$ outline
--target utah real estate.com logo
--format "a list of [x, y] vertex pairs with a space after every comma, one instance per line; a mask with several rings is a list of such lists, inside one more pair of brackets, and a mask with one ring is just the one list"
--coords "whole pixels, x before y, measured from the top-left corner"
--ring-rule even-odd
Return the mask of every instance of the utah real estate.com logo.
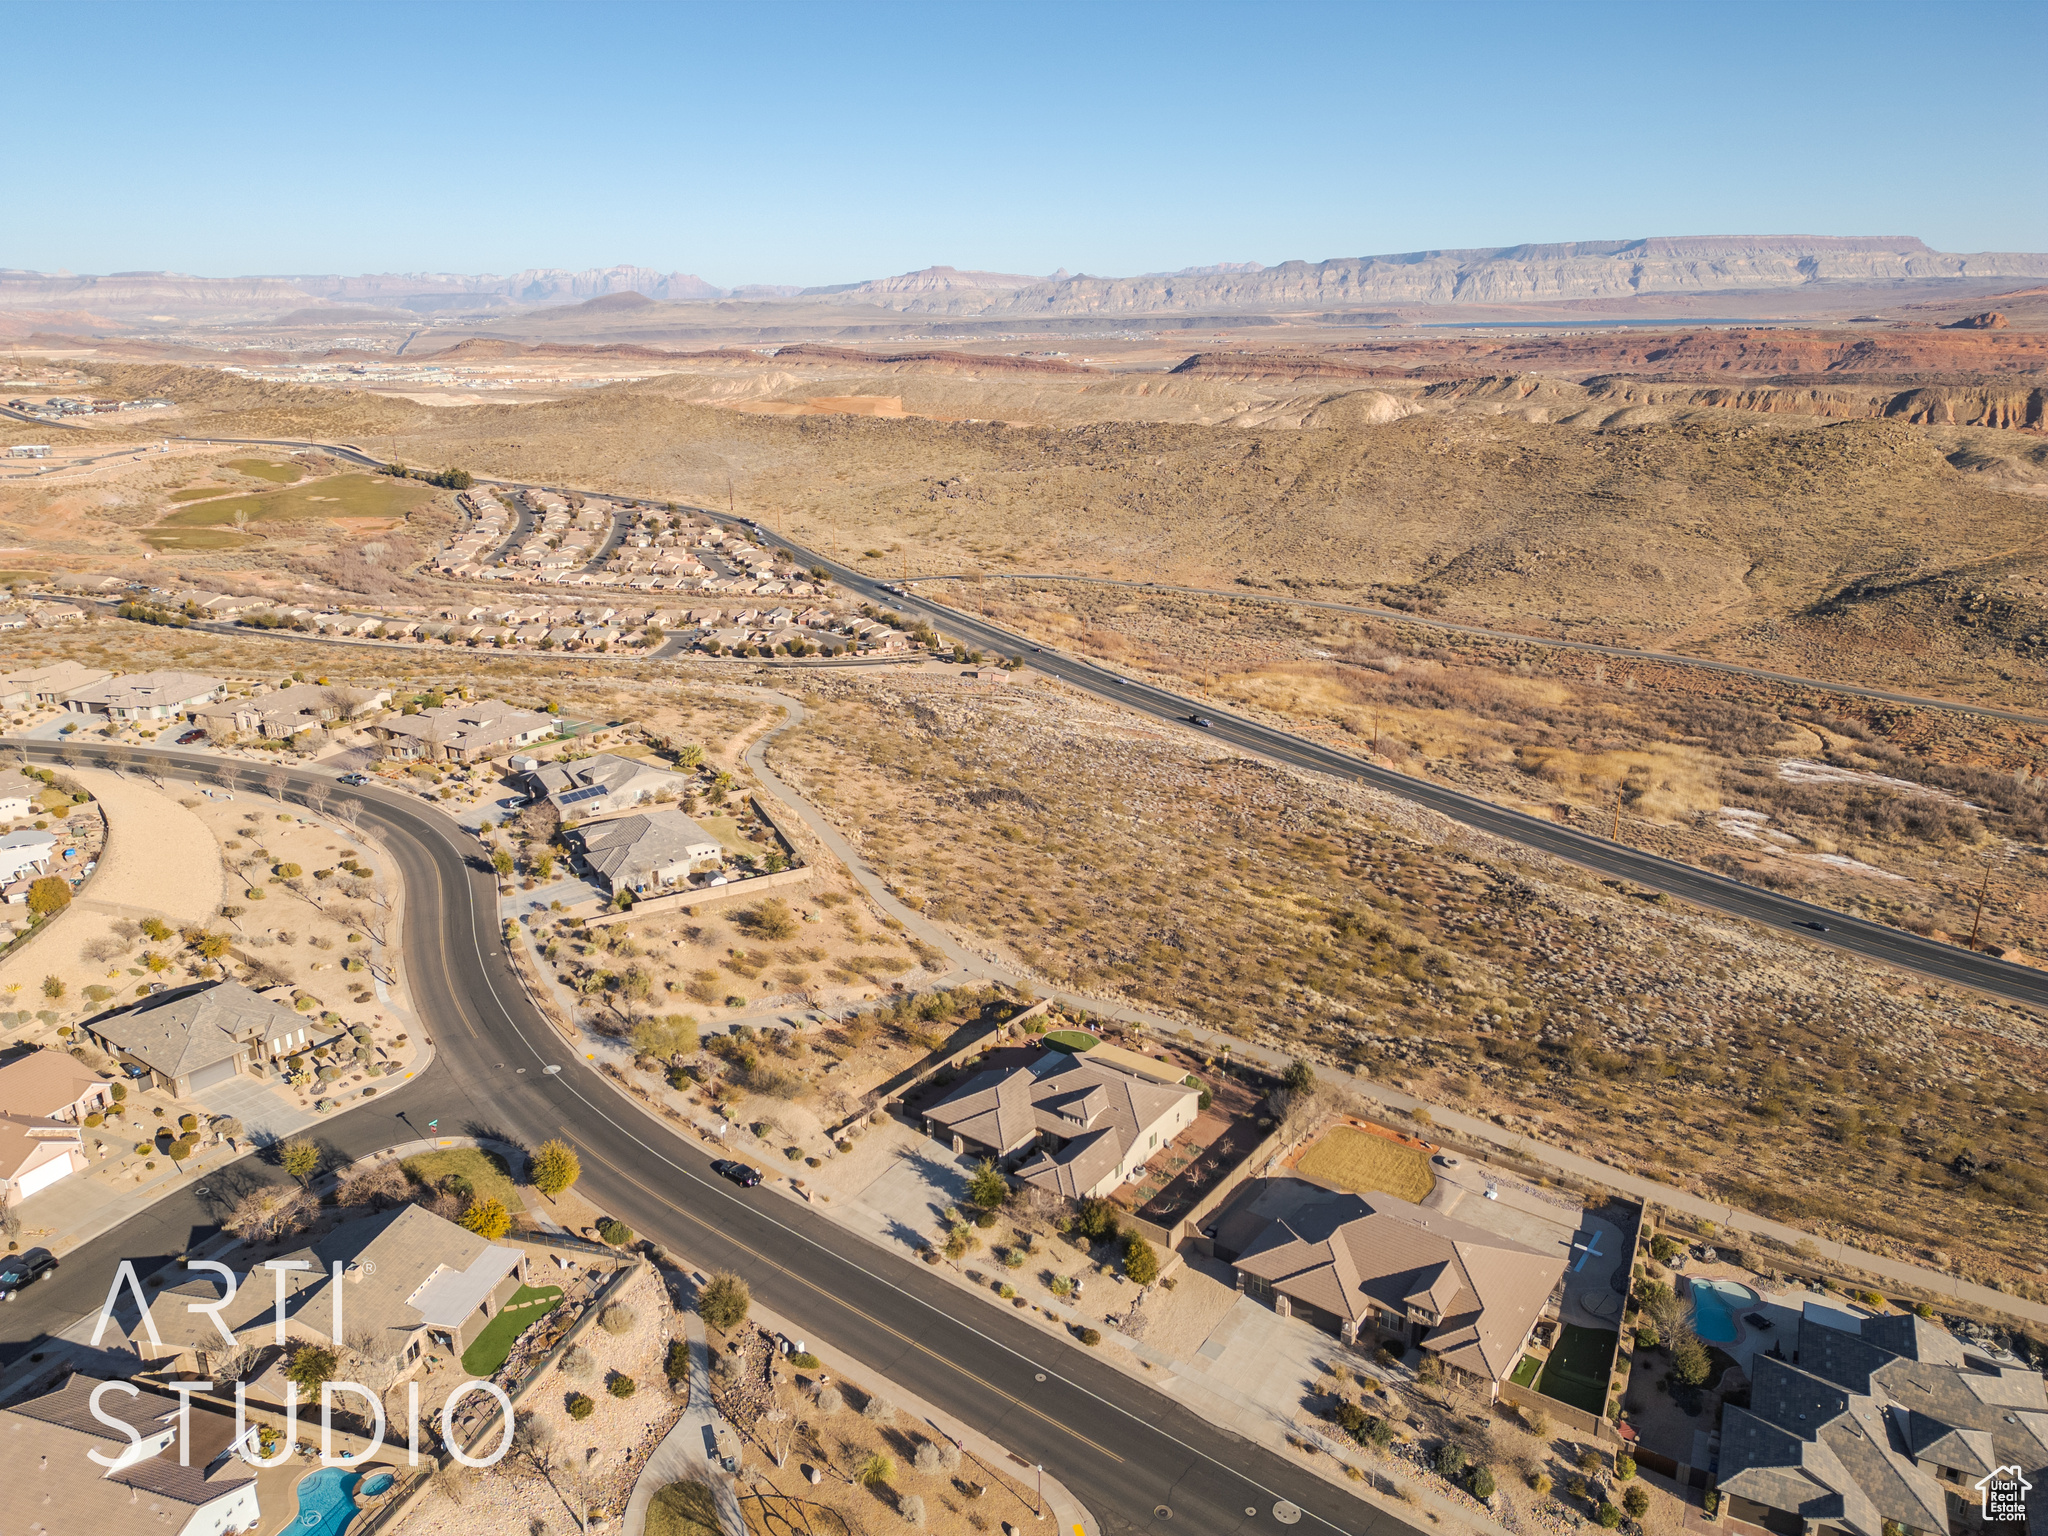
[[2026, 1497], [2033, 1485], [2024, 1476], [2018, 1465], [2001, 1465], [1973, 1484], [1980, 1493], [1982, 1517], [1985, 1524], [2015, 1524], [2023, 1526], [2027, 1523]]
[[[440, 1410], [441, 1440], [455, 1461], [472, 1469], [493, 1467], [511, 1448], [514, 1408], [507, 1393], [492, 1382], [470, 1378], [455, 1384]], [[383, 1447], [387, 1425], [382, 1397], [357, 1382], [329, 1380], [321, 1383], [321, 1463], [327, 1466], [361, 1463]], [[236, 1454], [258, 1470], [280, 1466], [295, 1453], [297, 1438], [298, 1386], [287, 1381], [285, 1429], [276, 1452], [264, 1458], [247, 1423], [245, 1382], [235, 1382]], [[498, 1445], [480, 1458], [469, 1455], [456, 1438], [454, 1419], [458, 1402], [478, 1391], [498, 1401], [502, 1428]], [[336, 1394], [349, 1393], [368, 1403], [374, 1425], [367, 1445], [344, 1459], [332, 1453], [333, 1409]], [[123, 1259], [112, 1282], [90, 1344], [96, 1349], [114, 1320], [115, 1307], [124, 1283], [140, 1311], [139, 1325], [153, 1346], [164, 1345], [132, 1262]], [[236, 1277], [228, 1265], [214, 1260], [186, 1259], [186, 1268], [216, 1273], [227, 1286], [218, 1300], [187, 1303], [187, 1312], [207, 1315], [230, 1351], [240, 1344], [220, 1314], [236, 1297]], [[134, 1426], [103, 1411], [102, 1399], [109, 1391], [139, 1397], [139, 1389], [130, 1382], [114, 1380], [97, 1384], [88, 1403], [95, 1420], [127, 1436], [131, 1453], [145, 1442]], [[212, 1391], [212, 1380], [173, 1380], [162, 1384], [179, 1398], [177, 1438], [181, 1465], [189, 1465], [189, 1418], [192, 1393]], [[261, 1267], [275, 1273], [275, 1344], [285, 1347], [286, 1271], [312, 1269], [310, 1261], [269, 1259]], [[419, 1382], [407, 1382], [408, 1466], [419, 1466]], [[342, 1341], [345, 1264], [337, 1259], [333, 1267], [331, 1340]], [[85, 1453], [96, 1463], [109, 1469], [127, 1460], [90, 1449]]]

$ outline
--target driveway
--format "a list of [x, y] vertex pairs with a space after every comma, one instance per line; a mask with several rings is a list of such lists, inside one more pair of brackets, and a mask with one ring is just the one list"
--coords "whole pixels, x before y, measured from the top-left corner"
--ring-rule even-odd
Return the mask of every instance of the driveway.
[[309, 1109], [305, 1109], [266, 1082], [250, 1076], [238, 1075], [225, 1082], [195, 1095], [210, 1113], [231, 1115], [243, 1122], [246, 1138], [261, 1145], [290, 1136], [322, 1118]]

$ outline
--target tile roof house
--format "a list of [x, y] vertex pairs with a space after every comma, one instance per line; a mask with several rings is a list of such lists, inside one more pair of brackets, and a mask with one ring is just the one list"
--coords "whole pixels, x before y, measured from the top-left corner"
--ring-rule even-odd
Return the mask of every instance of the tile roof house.
[[74, 1173], [85, 1171], [90, 1166], [82, 1148], [82, 1130], [78, 1124], [43, 1116], [0, 1111], [0, 1207], [11, 1206]]
[[1977, 1482], [2004, 1469], [2039, 1485], [2048, 1475], [2048, 1385], [2037, 1371], [2009, 1360], [2001, 1363], [1930, 1322], [1902, 1315], [1862, 1318], [1857, 1332], [1802, 1318], [1793, 1361], [1760, 1354], [1753, 1364], [1749, 1407], [1724, 1409], [1717, 1481], [1735, 1518], [1789, 1536], [1881, 1536], [1893, 1524], [1921, 1532], [1961, 1534], [1980, 1527]]
[[1216, 1253], [1232, 1262], [1249, 1292], [1352, 1343], [1371, 1328], [1438, 1356], [1446, 1367], [1489, 1387], [1494, 1396], [1517, 1364], [1564, 1271], [1565, 1257], [1541, 1253], [1430, 1209], [1378, 1193], [1367, 1196], [1318, 1190], [1286, 1180], [1271, 1191], [1286, 1208], [1274, 1217], [1266, 1196], [1232, 1212], [1217, 1228]]
[[979, 1073], [946, 1098], [922, 1112], [931, 1134], [947, 1133], [957, 1152], [976, 1146], [997, 1159], [1013, 1161], [1013, 1178], [1074, 1200], [1102, 1197], [1129, 1180], [1151, 1155], [1192, 1123], [1198, 1111], [1198, 1089], [1150, 1080], [1079, 1055], [1049, 1049], [1027, 1066]]
[[547, 799], [563, 817], [583, 820], [633, 808], [662, 795], [678, 797], [689, 785], [687, 776], [654, 764], [606, 752], [576, 761], [544, 763], [520, 776], [519, 784], [530, 796]]
[[[414, 1203], [342, 1223], [281, 1258], [305, 1261], [309, 1268], [286, 1272], [285, 1317], [286, 1336], [347, 1345], [400, 1377], [415, 1367], [426, 1348], [436, 1345], [458, 1356], [524, 1283], [529, 1268], [525, 1249], [488, 1241]], [[208, 1314], [186, 1310], [190, 1303], [220, 1301], [226, 1293], [218, 1278], [201, 1274], [155, 1292], [150, 1314], [160, 1342], [152, 1342], [139, 1317], [126, 1325], [129, 1340], [146, 1361], [176, 1361], [179, 1368], [206, 1370], [209, 1359], [230, 1353]], [[219, 1311], [220, 1320], [244, 1343], [270, 1342], [277, 1301], [276, 1283], [267, 1271], [251, 1268]], [[341, 1340], [334, 1338], [337, 1285], [341, 1312]]]
[[665, 810], [610, 819], [578, 827], [569, 834], [589, 875], [613, 895], [626, 889], [642, 895], [685, 882], [693, 871], [722, 865], [724, 851], [715, 837], [681, 811]]
[[113, 675], [105, 669], [90, 668], [74, 661], [67, 660], [47, 666], [12, 672], [0, 678], [0, 707], [43, 706], [60, 703], [69, 692], [96, 686], [107, 681]]
[[125, 1066], [139, 1067], [162, 1088], [181, 1099], [228, 1080], [260, 1063], [301, 1050], [311, 1043], [305, 1017], [235, 981], [222, 981], [209, 986], [165, 993], [140, 1002], [133, 1008], [88, 1021], [82, 1027], [93, 1042]]
[[201, 706], [191, 712], [194, 722], [218, 733], [235, 732], [277, 740], [288, 740], [298, 733], [341, 719], [352, 718], [388, 703], [391, 696], [389, 688], [372, 690], [337, 685], [299, 684], [273, 692]]
[[[52, 1536], [204, 1536], [256, 1530], [262, 1521], [255, 1475], [237, 1454], [236, 1418], [198, 1401], [184, 1414], [178, 1397], [140, 1385], [133, 1396], [120, 1382], [101, 1395], [97, 1413], [131, 1429], [132, 1434], [95, 1416], [93, 1394], [102, 1381], [77, 1373], [53, 1391], [0, 1409], [0, 1455], [7, 1467], [8, 1528]], [[251, 1442], [257, 1431], [251, 1423], [240, 1444]], [[93, 1461], [94, 1452], [113, 1465]]]
[[102, 714], [115, 721], [174, 718], [188, 710], [211, 702], [223, 686], [220, 679], [188, 672], [160, 671], [118, 677], [70, 691], [64, 698], [64, 708], [75, 713]]
[[484, 760], [547, 738], [554, 733], [557, 721], [552, 715], [517, 708], [496, 699], [475, 702], [451, 703], [414, 714], [386, 716], [370, 728], [381, 741], [384, 755], [390, 758], [470, 762]]
[[0, 1065], [0, 1113], [19, 1114], [78, 1123], [88, 1114], [105, 1109], [110, 1100], [111, 1084], [63, 1050], [46, 1049], [34, 1051]]

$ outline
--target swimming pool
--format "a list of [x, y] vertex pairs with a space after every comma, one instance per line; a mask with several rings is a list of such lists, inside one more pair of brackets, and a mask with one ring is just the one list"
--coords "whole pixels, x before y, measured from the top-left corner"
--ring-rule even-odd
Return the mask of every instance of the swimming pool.
[[367, 1474], [365, 1480], [359, 1489], [364, 1496], [372, 1497], [384, 1494], [392, 1487], [395, 1480], [393, 1474], [388, 1472], [374, 1471]]
[[1694, 1279], [1690, 1282], [1694, 1305], [1694, 1331], [1703, 1342], [1724, 1345], [1735, 1343], [1737, 1336], [1736, 1314], [1741, 1310], [1756, 1305], [1760, 1299], [1756, 1293], [1739, 1284], [1727, 1280]]
[[293, 1536], [341, 1536], [359, 1510], [352, 1491], [362, 1474], [352, 1469], [337, 1467], [324, 1467], [303, 1478], [297, 1486], [299, 1513], [289, 1529]]

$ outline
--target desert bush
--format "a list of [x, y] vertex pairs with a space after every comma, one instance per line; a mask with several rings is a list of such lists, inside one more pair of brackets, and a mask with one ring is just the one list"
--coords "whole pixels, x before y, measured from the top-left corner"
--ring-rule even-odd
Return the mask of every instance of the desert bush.
[[598, 1223], [598, 1234], [603, 1241], [614, 1247], [621, 1247], [633, 1241], [634, 1234], [631, 1228], [615, 1218], [606, 1218]]
[[637, 1385], [633, 1378], [623, 1375], [615, 1375], [607, 1384], [607, 1391], [616, 1399], [624, 1400], [634, 1395]]
[[587, 1380], [595, 1370], [595, 1359], [587, 1349], [580, 1345], [572, 1345], [558, 1358], [557, 1367], [564, 1376], [571, 1380]]
[[631, 1307], [619, 1303], [615, 1303], [606, 1307], [599, 1319], [599, 1326], [609, 1333], [619, 1335], [629, 1332], [637, 1323], [637, 1315]]
[[1651, 1501], [1648, 1489], [1642, 1483], [1633, 1483], [1624, 1491], [1623, 1504], [1628, 1514], [1636, 1520], [1641, 1520], [1648, 1512]]
[[713, 1275], [700, 1290], [697, 1300], [699, 1313], [707, 1325], [721, 1332], [731, 1332], [745, 1322], [751, 1303], [750, 1290], [745, 1280], [734, 1273], [721, 1271]]
[[879, 1394], [871, 1394], [862, 1410], [863, 1417], [871, 1422], [885, 1426], [894, 1422], [896, 1410], [893, 1404]]
[[870, 1488], [887, 1484], [894, 1474], [894, 1462], [887, 1454], [873, 1453], [866, 1458], [855, 1474], [856, 1479], [862, 1486]]
[[595, 1402], [580, 1391], [569, 1395], [566, 1401], [566, 1409], [572, 1419], [580, 1422], [590, 1418], [595, 1408]]
[[1496, 1480], [1491, 1470], [1482, 1464], [1472, 1468], [1467, 1485], [1474, 1496], [1482, 1500], [1491, 1499], [1496, 1488]]
[[921, 1496], [913, 1494], [902, 1497], [898, 1505], [898, 1511], [905, 1522], [914, 1527], [921, 1527], [925, 1524], [926, 1516], [925, 1502]]
[[816, 1400], [817, 1411], [823, 1417], [832, 1417], [844, 1408], [844, 1398], [837, 1388], [827, 1387], [818, 1393]]

